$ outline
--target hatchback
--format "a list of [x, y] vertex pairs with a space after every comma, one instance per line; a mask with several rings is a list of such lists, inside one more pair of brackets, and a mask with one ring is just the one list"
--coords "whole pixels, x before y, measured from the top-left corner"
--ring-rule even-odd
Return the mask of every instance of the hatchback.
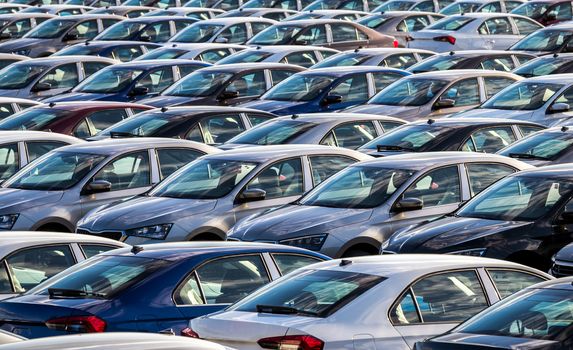
[[573, 163], [573, 130], [566, 126], [561, 127], [556, 127], [538, 132], [499, 151], [498, 154], [519, 159], [535, 166], [540, 166], [565, 163]]
[[98, 56], [113, 59], [122, 62], [129, 62], [150, 51], [161, 47], [161, 45], [153, 43], [130, 41], [91, 41], [87, 42], [69, 46], [61, 50], [49, 57], [70, 56], [78, 55], [91, 56]]
[[6, 42], [6, 41], [20, 38], [38, 25], [49, 19], [54, 18], [54, 15], [44, 14], [26, 14], [20, 13], [16, 14], [13, 13], [9, 14], [0, 14], [0, 42]]
[[554, 74], [569, 73], [573, 73], [573, 54], [557, 54], [556, 54], [539, 57], [523, 64], [515, 69], [513, 73], [526, 78]]
[[308, 68], [322, 61], [326, 58], [338, 54], [337, 50], [327, 48], [310, 46], [290, 45], [279, 45], [277, 46], [259, 46], [243, 50], [220, 60], [216, 64], [230, 64], [241, 63], [264, 62], [273, 62], [297, 65], [303, 67]]
[[[507, 13], [526, 2], [522, 0], [459, 0], [443, 8], [439, 13], [448, 16], [464, 13], [481, 12], [489, 13], [493, 12], [498, 13]], [[519, 14], [527, 16], [525, 13], [517, 13]]]
[[357, 48], [357, 49], [345, 51], [332, 56], [325, 60], [312, 66], [311, 69], [320, 68], [354, 66], [380, 66], [390, 68], [405, 69], [425, 59], [434, 55], [435, 53], [425, 50], [390, 48], [368, 48], [370, 49]]
[[433, 71], [438, 71], [454, 69], [480, 69], [502, 71], [509, 72], [535, 58], [535, 56], [527, 53], [519, 53], [510, 51], [478, 50], [468, 50], [464, 51], [453, 51], [446, 53], [437, 54], [421, 62], [409, 67], [407, 70], [415, 74]]
[[182, 17], [164, 16], [159, 17], [142, 17], [125, 20], [112, 26], [94, 38], [94, 40], [107, 41], [125, 40], [130, 41], [139, 41], [157, 43], [161, 43], [166, 42], [180, 31], [198, 21], [195, 19]]
[[235, 44], [243, 44], [255, 35], [260, 32], [278, 22], [265, 18], [249, 17], [232, 17], [230, 18], [217, 18], [201, 21], [190, 26], [169, 40], [170, 43], [212, 43]]
[[138, 61], [161, 59], [186, 59], [206, 62], [209, 63], [215, 63], [222, 59], [242, 50], [247, 46], [232, 44], [200, 43], [180, 44], [182, 43], [175, 43], [171, 44], [166, 44], [137, 58]]
[[572, 11], [571, 4], [565, 0], [531, 0], [533, 1], [528, 1], [511, 11], [511, 13], [525, 16], [533, 19], [544, 25], [552, 25], [564, 21], [572, 20]]

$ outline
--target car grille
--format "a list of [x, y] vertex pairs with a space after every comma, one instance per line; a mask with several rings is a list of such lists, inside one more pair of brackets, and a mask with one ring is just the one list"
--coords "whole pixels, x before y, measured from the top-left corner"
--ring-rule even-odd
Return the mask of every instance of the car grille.
[[561, 264], [557, 260], [553, 265], [551, 269], [551, 273], [556, 277], [558, 277], [573, 276], [573, 266]]
[[122, 236], [122, 232], [114, 231], [96, 232], [98, 233], [91, 232], [87, 230], [81, 229], [77, 229], [76, 233], [83, 234], [91, 235], [95, 236], [107, 238], [115, 240], [120, 240]]

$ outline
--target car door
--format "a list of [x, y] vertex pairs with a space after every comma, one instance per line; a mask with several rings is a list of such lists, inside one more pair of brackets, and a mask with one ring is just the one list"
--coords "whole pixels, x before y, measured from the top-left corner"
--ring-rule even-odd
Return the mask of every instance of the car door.
[[80, 22], [67, 31], [62, 40], [64, 45], [70, 45], [86, 41], [91, 40], [98, 35], [99, 31], [98, 23], [97, 19], [93, 19]]
[[232, 138], [246, 130], [246, 127], [239, 113], [220, 113], [220, 114], [207, 117], [202, 119], [190, 129], [186, 136], [186, 139], [211, 145], [223, 144]]
[[173, 66], [169, 65], [163, 67], [151, 70], [146, 74], [139, 78], [128, 95], [131, 101], [135, 101], [157, 95], [162, 91], [174, 83], [175, 79], [174, 77]]
[[[433, 110], [431, 114], [433, 116], [438, 116], [466, 110], [476, 106], [481, 102], [480, 93], [480, 87], [477, 78], [469, 78], [457, 81], [452, 84], [434, 101]], [[440, 101], [449, 103], [446, 107], [441, 107], [436, 104]]]
[[147, 42], [158, 43], [167, 42], [172, 36], [170, 25], [170, 21], [162, 21], [156, 23], [150, 24], [139, 34], [137, 38], [134, 38], [134, 40], [139, 40]]
[[341, 51], [345, 50], [354, 49], [360, 46], [364, 47], [368, 46], [368, 37], [351, 24], [343, 23], [334, 23], [330, 25], [332, 40], [330, 47]]
[[338, 80], [330, 90], [327, 96], [320, 102], [321, 106], [321, 111], [329, 111], [338, 110], [365, 103], [369, 99], [370, 95], [367, 74], [365, 73], [358, 74], [354, 74], [343, 79]]
[[505, 16], [503, 17], [496, 17], [485, 20], [478, 28], [479, 39], [485, 49], [494, 50], [506, 50], [516, 42], [519, 40], [518, 33], [514, 31], [510, 18]]
[[343, 123], [333, 128], [321, 142], [322, 145], [355, 149], [374, 139], [377, 136], [376, 129], [372, 121], [354, 121], [356, 122]]
[[245, 23], [238, 23], [229, 26], [223, 30], [214, 38], [213, 42], [219, 43], [238, 44], [244, 44], [248, 39], [247, 27], [246, 27]]
[[237, 94], [237, 97], [221, 100], [221, 104], [228, 105], [237, 104], [255, 99], [265, 93], [267, 89], [267, 83], [264, 69], [259, 69], [261, 70], [252, 71], [235, 76], [227, 85], [222, 93], [228, 93]]
[[314, 25], [306, 28], [301, 31], [293, 40], [293, 44], [298, 45], [302, 45], [311, 46], [309, 45], [318, 46], [328, 46], [329, 44], [326, 27], [325, 25]]
[[49, 70], [30, 88], [31, 98], [38, 99], [49, 97], [69, 91], [79, 83], [80, 76], [78, 69], [79, 64], [74, 62], [60, 65]]

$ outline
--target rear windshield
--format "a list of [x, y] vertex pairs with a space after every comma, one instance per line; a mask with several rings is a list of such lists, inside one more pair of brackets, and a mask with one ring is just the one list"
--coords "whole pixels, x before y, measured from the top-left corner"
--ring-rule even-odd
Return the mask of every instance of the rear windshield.
[[474, 18], [465, 17], [459, 16], [451, 16], [453, 17], [448, 17], [437, 22], [429, 26], [425, 29], [439, 30], [452, 31], [456, 31], [460, 29], [466, 25], [474, 20]]

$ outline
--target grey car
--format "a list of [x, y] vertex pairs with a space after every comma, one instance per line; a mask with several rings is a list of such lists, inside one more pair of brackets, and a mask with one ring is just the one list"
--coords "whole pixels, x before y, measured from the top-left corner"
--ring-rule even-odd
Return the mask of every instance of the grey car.
[[193, 7], [169, 7], [164, 9], [159, 9], [155, 8], [155, 11], [148, 13], [144, 15], [145, 17], [162, 16], [183, 16], [199, 20], [205, 20], [213, 18], [221, 14], [226, 12], [218, 9], [209, 8]]
[[218, 18], [241, 17], [257, 17], [271, 19], [276, 21], [280, 21], [292, 15], [298, 14], [298, 11], [279, 8], [240, 8], [222, 13], [215, 17]]
[[11, 14], [4, 14], [0, 15], [0, 42], [4, 42], [10, 40], [20, 38], [29, 32], [29, 31], [47, 20], [55, 17], [55, 15], [39, 13], [13, 13]]
[[107, 7], [102, 7], [94, 9], [88, 12], [90, 14], [109, 14], [127, 17], [128, 18], [136, 18], [154, 11], [158, 9], [157, 8], [145, 6], [105, 6]]
[[189, 43], [185, 44], [181, 43], [170, 43], [149, 52], [137, 58], [137, 60], [173, 59], [177, 58], [182, 59], [196, 60], [210, 63], [214, 63], [237, 52], [244, 50], [246, 46], [234, 44], [202, 43]]
[[322, 47], [295, 45], [280, 45], [276, 46], [259, 46], [241, 51], [225, 58], [217, 62], [217, 64], [249, 63], [256, 62], [271, 62], [292, 64], [307, 68], [316, 64], [331, 56], [336, 55], [339, 51], [332, 49]]
[[252, 17], [232, 17], [230, 18], [217, 18], [200, 21], [191, 25], [180, 32], [168, 41], [171, 43], [220, 43], [243, 44], [255, 35], [277, 23], [276, 21], [264, 18]]
[[66, 232], [73, 232], [77, 221], [88, 212], [96, 207], [146, 192], [149, 188], [187, 163], [204, 154], [218, 152], [215, 148], [199, 143], [183, 140], [152, 138], [106, 140], [67, 146], [52, 151], [26, 166], [2, 184], [0, 188], [0, 230], [32, 230]]
[[430, 51], [414, 49], [400, 48], [357, 48], [357, 49], [345, 51], [331, 57], [311, 67], [311, 69], [333, 67], [338, 67], [362, 65], [367, 66], [378, 66], [401, 69], [405, 69], [436, 54]]
[[372, 140], [378, 136], [395, 128], [407, 123], [399, 118], [361, 114], [341, 113], [314, 113], [310, 114], [294, 115], [274, 118], [236, 136], [218, 147], [225, 150], [262, 145], [295, 144], [316, 144], [355, 149]]
[[77, 232], [95, 234], [118, 239], [133, 244], [149, 243], [155, 241], [224, 240], [227, 232], [242, 218], [293, 202], [304, 193], [331, 175], [351, 164], [370, 157], [355, 151], [323, 146], [295, 145], [255, 147], [243, 150], [235, 150], [203, 157], [188, 165], [162, 182], [146, 195], [132, 198], [122, 202], [100, 207], [87, 214], [77, 225]]
[[0, 71], [0, 96], [7, 97], [14, 97], [38, 100], [54, 96], [69, 91], [86, 78], [99, 70], [118, 62], [111, 59], [101, 57], [83, 56], [63, 56], [57, 57], [38, 58], [15, 63], [1, 70]]
[[397, 155], [351, 165], [303, 196], [300, 200], [272, 211], [253, 216], [237, 224], [229, 233], [229, 239], [245, 241], [261, 241], [300, 246], [334, 257], [341, 257], [377, 254], [382, 244], [396, 231], [407, 226], [450, 213], [462, 203], [492, 183], [507, 175], [531, 166], [517, 160], [497, 155], [454, 152], [430, 152], [423, 154]]
[[19, 13], [27, 13], [46, 14], [50, 14], [59, 16], [63, 16], [78, 15], [86, 13], [95, 8], [83, 5], [79, 5], [54, 4], [54, 5], [31, 6], [27, 8], [20, 11]]
[[417, 74], [403, 78], [390, 85], [369, 100], [366, 104], [348, 109], [347, 112], [378, 114], [398, 117], [410, 121], [432, 117], [439, 117], [456, 112], [467, 110], [476, 106], [506, 87], [523, 78], [513, 74], [505, 72], [482, 70], [451, 70]]

